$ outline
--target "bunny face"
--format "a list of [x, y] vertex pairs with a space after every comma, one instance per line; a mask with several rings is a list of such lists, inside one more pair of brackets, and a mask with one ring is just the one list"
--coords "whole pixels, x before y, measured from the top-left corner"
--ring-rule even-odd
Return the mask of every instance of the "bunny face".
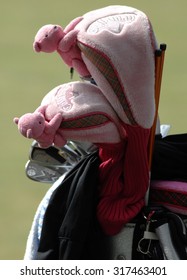
[[33, 42], [33, 47], [36, 52], [43, 52], [50, 53], [56, 51], [58, 46], [59, 41], [60, 41], [64, 36], [65, 35], [61, 26], [57, 25], [47, 24], [49, 25], [44, 25], [44, 26], [40, 28], [35, 37], [34, 44]]

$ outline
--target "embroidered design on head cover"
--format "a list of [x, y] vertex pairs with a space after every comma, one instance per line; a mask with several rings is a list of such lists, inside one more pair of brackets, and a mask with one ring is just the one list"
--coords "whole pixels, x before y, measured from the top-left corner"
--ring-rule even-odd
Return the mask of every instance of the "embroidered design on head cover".
[[98, 20], [97, 20], [90, 25], [87, 30], [88, 33], [93, 34], [99, 33], [101, 31], [105, 29], [106, 31], [106, 29], [114, 33], [120, 33], [123, 28], [124, 25], [129, 24], [136, 20], [136, 16], [138, 16], [134, 13], [126, 13], [124, 14], [114, 15], [101, 18]]

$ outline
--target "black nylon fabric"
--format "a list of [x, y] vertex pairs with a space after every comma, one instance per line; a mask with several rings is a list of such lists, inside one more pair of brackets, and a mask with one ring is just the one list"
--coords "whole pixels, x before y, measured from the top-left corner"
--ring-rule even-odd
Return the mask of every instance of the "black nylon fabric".
[[94, 152], [76, 165], [67, 175], [63, 182], [53, 193], [45, 213], [42, 230], [40, 242], [36, 259], [41, 260], [45, 260], [64, 259], [68, 260], [77, 259], [75, 260], [84, 259], [97, 259], [99, 254], [99, 245], [102, 235], [98, 224], [96, 218], [97, 190], [99, 185], [98, 176], [99, 158], [97, 152]]
[[170, 135], [163, 138], [160, 136], [156, 136], [155, 139], [153, 158], [151, 172], [151, 179], [156, 180], [166, 180], [187, 181], [187, 134], [173, 134], [175, 135]]

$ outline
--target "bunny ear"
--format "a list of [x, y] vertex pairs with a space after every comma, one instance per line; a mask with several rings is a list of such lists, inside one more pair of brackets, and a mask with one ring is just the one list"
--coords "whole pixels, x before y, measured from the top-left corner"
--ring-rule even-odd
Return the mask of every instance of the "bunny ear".
[[17, 124], [18, 124], [19, 120], [18, 116], [17, 118], [16, 116], [13, 120], [14, 123]]

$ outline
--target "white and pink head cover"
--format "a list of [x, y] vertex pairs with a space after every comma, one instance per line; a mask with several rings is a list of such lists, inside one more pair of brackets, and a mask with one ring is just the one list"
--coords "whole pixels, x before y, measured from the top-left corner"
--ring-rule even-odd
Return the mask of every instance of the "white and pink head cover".
[[110, 6], [86, 13], [75, 28], [79, 30], [77, 37], [77, 43], [82, 52], [82, 58], [93, 78], [120, 118], [123, 122], [134, 126], [138, 125], [144, 128], [150, 128], [153, 123], [155, 112], [154, 92], [155, 72], [155, 66], [154, 53], [157, 45], [150, 21], [144, 13], [134, 8], [126, 6]]

